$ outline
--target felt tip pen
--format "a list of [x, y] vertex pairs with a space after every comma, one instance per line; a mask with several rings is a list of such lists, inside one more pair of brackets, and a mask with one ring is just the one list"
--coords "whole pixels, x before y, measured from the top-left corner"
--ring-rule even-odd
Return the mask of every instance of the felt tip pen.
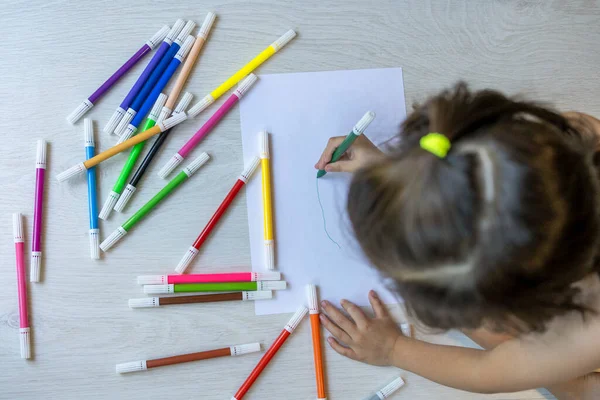
[[296, 36], [296, 32], [293, 30], [289, 30], [283, 35], [269, 46], [253, 59], [224, 82], [192, 107], [191, 107], [189, 112], [191, 117], [195, 117], [203, 111], [236, 84], [253, 71], [277, 52], [279, 51]]
[[40, 273], [42, 261], [41, 260], [42, 255], [41, 248], [42, 232], [43, 202], [44, 192], [45, 174], [47, 162], [47, 144], [45, 140], [38, 140], [37, 144], [36, 165], [36, 181], [34, 205], [33, 237], [32, 244], [31, 262], [30, 269], [30, 282], [39, 282], [40, 278]]
[[[87, 170], [88, 200], [89, 222], [89, 231], [90, 253], [91, 259], [99, 259], [99, 231], [98, 216], [97, 199], [96, 176], [95, 166]], [[86, 159], [89, 159], [93, 157], [95, 153], [95, 142], [94, 138], [93, 121], [85, 117], [84, 122], [84, 139]]]
[[245, 291], [257, 291], [280, 290], [285, 290], [287, 287], [287, 281], [255, 281], [253, 282], [229, 282], [207, 283], [163, 284], [165, 285], [143, 285], [143, 292], [147, 294], [161, 294], [180, 293], [203, 292]]
[[[139, 155], [143, 150], [144, 142], [134, 145], [111, 191], [105, 201], [99, 214], [99, 218], [105, 220], [109, 217], [119, 198], [124, 188], [127, 179], [136, 162]], [[154, 126], [161, 110], [166, 101], [167, 97], [166, 95], [161, 93], [158, 97], [148, 117], [145, 122], [143, 130], [148, 130]]]
[[71, 124], [76, 123], [84, 114], [88, 112], [101, 97], [135, 65], [148, 53], [156, 47], [166, 36], [169, 30], [167, 26], [163, 26], [160, 30], [153, 35], [137, 52], [110, 77], [91, 95], [86, 99], [67, 117], [67, 121]]
[[231, 272], [229, 273], [190, 274], [184, 275], [145, 275], [137, 277], [137, 284], [142, 285], [167, 284], [194, 283], [206, 283], [229, 282], [243, 282], [266, 281], [273, 281], [281, 279], [281, 273], [277, 272]]
[[108, 159], [132, 147], [137, 144], [142, 142], [155, 135], [172, 128], [187, 119], [187, 113], [179, 113], [164, 121], [158, 123], [153, 127], [145, 131], [140, 133], [124, 142], [116, 145], [86, 161], [77, 164], [57, 175], [57, 180], [61, 182], [65, 181], [84, 172], [88, 169], [95, 166]]
[[262, 182], [263, 216], [264, 234], [265, 256], [265, 263], [268, 270], [275, 270], [275, 258], [274, 245], [275, 247], [273, 224], [272, 199], [270, 164], [269, 139], [269, 133], [263, 130], [259, 135]]
[[197, 255], [202, 244], [203, 244], [241, 189], [248, 181], [260, 162], [259, 158], [255, 156], [246, 167], [220, 205], [193, 244], [187, 251], [174, 270], [179, 274], [183, 274]]
[[261, 347], [260, 343], [249, 343], [212, 350], [173, 356], [164, 358], [149, 360], [144, 360], [124, 363], [116, 365], [116, 372], [120, 374], [142, 371], [153, 368], [195, 361], [210, 359], [220, 357], [232, 356], [232, 357], [261, 351]]
[[305, 316], [309, 310], [305, 306], [301, 306], [293, 316], [271, 346], [265, 353], [261, 359], [237, 392], [230, 400], [241, 400], [246, 394], [251, 387], [262, 372], [279, 350], [288, 338], [294, 331]]
[[21, 358], [26, 359], [31, 358], [31, 328], [29, 324], [28, 310], [27, 291], [25, 272], [25, 256], [24, 241], [23, 216], [19, 213], [12, 214], [13, 222], [13, 234], [14, 238], [16, 259], [17, 280], [19, 311], [19, 332], [20, 350]]
[[170, 30], [168, 26], [162, 27], [167, 29], [168, 33], [153, 56], [124, 99], [115, 111], [104, 128], [103, 131], [107, 134], [113, 134], [115, 129], [125, 113], [152, 73], [158, 64], [170, 47], [175, 39], [182, 29], [185, 24], [185, 20], [178, 19]]
[[253, 301], [270, 299], [273, 297], [271, 289], [266, 291], [246, 291], [226, 293], [204, 294], [200, 295], [178, 296], [156, 297], [149, 297], [133, 299], [129, 299], [128, 304], [130, 308], [152, 308], [169, 305], [192, 304], [234, 301]]
[[101, 243], [100, 247], [104, 252], [108, 251], [111, 247], [123, 238], [126, 234], [155, 208], [162, 201], [174, 191], [179, 186], [195, 173], [198, 169], [208, 161], [210, 157], [207, 153], [203, 153], [185, 168], [162, 189], [135, 213], [124, 223], [119, 227]]
[[183, 160], [199, 143], [202, 139], [208, 135], [212, 130], [223, 118], [240, 100], [244, 95], [254, 84], [258, 79], [255, 74], [251, 74], [243, 80], [234, 92], [223, 104], [203, 125], [179, 150], [163, 167], [158, 174], [161, 178], [165, 179]]
[[[148, 97], [171, 62], [180, 49], [185, 39], [189, 36], [196, 24], [192, 21], [187, 21], [165, 54], [161, 59], [142, 88], [136, 96], [131, 105], [113, 132], [120, 137], [127, 128], [146, 101]], [[140, 122], [148, 111], [147, 108], [139, 121]], [[151, 100], [150, 105], [154, 103], [154, 100]]]
[[316, 380], [317, 400], [326, 400], [324, 372], [324, 368], [321, 343], [320, 323], [319, 316], [319, 306], [317, 288], [314, 284], [308, 284], [306, 287], [307, 301], [309, 309], [313, 348], [314, 364]]
[[[140, 164], [122, 193], [114, 207], [114, 211], [122, 212], [136, 191], [140, 181], [150, 163], [169, 134], [172, 130], [168, 130], [159, 134], [148, 152]], [[183, 96], [173, 112], [173, 116], [186, 110], [193, 97], [192, 93], [186, 92]], [[163, 121], [162, 112], [158, 118], [157, 122]], [[143, 145], [142, 143], [134, 146], [134, 150], [138, 146]]]
[[138, 127], [151, 109], [153, 104], [171, 79], [177, 69], [188, 54], [195, 40], [193, 36], [189, 35], [185, 40], [176, 54], [172, 59], [156, 84], [145, 100], [137, 113], [131, 122], [127, 127], [120, 135], [118, 143], [121, 143], [133, 136], [136, 132]]
[[[363, 134], [365, 130], [374, 119], [375, 117], [375, 113], [369, 110], [359, 121], [354, 127], [351, 132], [347, 135], [343, 142], [337, 147], [333, 153], [330, 163], [337, 162], [341, 157], [361, 134]], [[326, 170], [319, 170], [317, 173], [317, 178], [320, 178], [326, 174]]]
[[381, 389], [376, 392], [364, 400], [384, 400], [390, 397], [390, 396], [404, 385], [404, 381], [400, 376]]

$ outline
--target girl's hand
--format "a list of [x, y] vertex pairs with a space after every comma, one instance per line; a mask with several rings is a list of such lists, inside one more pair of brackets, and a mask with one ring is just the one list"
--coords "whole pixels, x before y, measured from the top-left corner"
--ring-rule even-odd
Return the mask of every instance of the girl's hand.
[[358, 137], [352, 145], [337, 162], [328, 164], [332, 157], [334, 151], [343, 141], [346, 136], [333, 137], [329, 139], [328, 143], [319, 160], [315, 165], [315, 169], [324, 170], [327, 172], [353, 172], [382, 157], [383, 153], [363, 134]]
[[329, 302], [323, 300], [321, 304], [327, 315], [321, 314], [321, 322], [333, 336], [328, 337], [328, 342], [335, 351], [342, 355], [352, 359], [374, 365], [383, 366], [393, 365], [394, 359], [393, 355], [396, 342], [403, 337], [400, 329], [374, 291], [370, 291], [369, 298], [375, 317], [369, 317], [356, 305], [346, 300], [341, 300], [341, 305], [351, 318], [346, 316]]

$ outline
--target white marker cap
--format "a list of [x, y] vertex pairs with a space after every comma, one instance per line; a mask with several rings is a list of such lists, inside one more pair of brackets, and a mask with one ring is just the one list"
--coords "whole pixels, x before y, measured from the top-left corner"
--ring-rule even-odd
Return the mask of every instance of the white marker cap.
[[165, 25], [159, 29], [146, 43], [149, 47], [153, 50], [165, 39], [170, 30], [169, 26]]
[[412, 337], [412, 328], [411, 324], [407, 323], [401, 323], [400, 326], [402, 332], [404, 336], [408, 337]]
[[116, 366], [116, 373], [120, 373], [119, 374], [135, 372], [147, 370], [146, 360], [140, 360], [142, 361], [137, 361], [118, 364]]
[[94, 132], [93, 126], [93, 122], [90, 118], [85, 118], [84, 121], [84, 146], [87, 147], [95, 147]]
[[82, 102], [72, 113], [68, 115], [66, 119], [70, 124], [74, 124], [86, 113], [93, 107], [93, 103], [86, 99], [82, 101]]
[[141, 285], [162, 284], [167, 284], [168, 282], [168, 276], [166, 275], [145, 275], [141, 276], [137, 276], [137, 284]]
[[189, 92], [185, 92], [178, 103], [173, 111], [174, 114], [178, 113], [183, 112], [187, 109], [193, 98], [193, 94]]
[[248, 183], [247, 182], [258, 166], [260, 162], [260, 160], [258, 157], [254, 157], [246, 167], [242, 173], [239, 177], [240, 180], [244, 181], [244, 183]]
[[165, 285], [144, 285], [143, 288], [143, 292], [146, 294], [170, 294], [174, 293], [174, 285], [172, 284], [167, 284]]
[[31, 253], [30, 276], [30, 282], [38, 282], [40, 281], [41, 259], [41, 255], [42, 253], [38, 251], [34, 251]]
[[190, 177], [203, 165], [210, 159], [209, 155], [205, 152], [191, 162], [188, 166], [183, 169], [183, 172], [189, 177]]
[[117, 126], [114, 131], [114, 134], [121, 136], [122, 134], [126, 129], [137, 113], [136, 111], [131, 108], [129, 108], [119, 122]]
[[312, 314], [319, 314], [319, 309], [318, 300], [317, 289], [316, 285], [312, 284], [307, 284], [306, 286], [307, 304], [309, 309], [309, 313]]
[[195, 248], [196, 247], [191, 246], [190, 247], [186, 252], [182, 259], [180, 261], [175, 269], [175, 272], [179, 274], [183, 274], [200, 251]]
[[230, 347], [231, 356], [239, 356], [245, 354], [247, 354], [261, 351], [261, 347], [260, 343], [252, 343], [250, 344], [245, 344], [233, 346]]
[[160, 306], [158, 297], [145, 297], [147, 298], [143, 298], [129, 299], [128, 304], [130, 308], [149, 308], [158, 307]]
[[47, 161], [47, 142], [42, 139], [37, 141], [36, 162], [36, 169], [46, 169]]
[[14, 243], [23, 243], [24, 241], [23, 221], [23, 217], [21, 213], [14, 213], [12, 214], [13, 220], [13, 229]]
[[170, 45], [171, 45], [180, 33], [183, 28], [185, 24], [185, 20], [181, 19], [176, 20], [176, 21], [171, 29], [166, 36], [164, 40], [164, 41]]
[[114, 207], [114, 210], [118, 212], [123, 212], [124, 209], [129, 201], [136, 190], [136, 187], [135, 187], [130, 184], [128, 184], [125, 188]]
[[189, 109], [188, 113], [191, 119], [198, 115], [215, 101], [215, 99], [211, 96], [213, 95], [208, 94], [202, 99], [197, 103]]
[[160, 129], [161, 133], [175, 126], [184, 121], [188, 118], [187, 114], [185, 112], [181, 112], [181, 113], [176, 114], [167, 119], [156, 124]]
[[26, 359], [31, 359], [31, 330], [30, 326], [25, 328], [20, 328], [19, 330], [20, 346], [20, 350], [21, 358]]
[[404, 385], [404, 380], [400, 377], [398, 377], [376, 393], [377, 396], [382, 400], [384, 400], [391, 396], [397, 390]]
[[358, 135], [362, 134], [374, 119], [376, 115], [373, 111], [369, 111], [364, 114], [364, 115], [354, 127], [352, 132], [356, 135]]
[[258, 291], [265, 290], [285, 290], [287, 287], [287, 282], [285, 281], [257, 281], [257, 289]]
[[89, 231], [90, 247], [90, 255], [91, 259], [96, 260], [100, 258], [99, 253], [99, 229], [90, 229]]
[[242, 294], [242, 300], [245, 301], [250, 301], [261, 300], [272, 299], [273, 295], [273, 293], [270, 289], [266, 291], [243, 291]]
[[187, 21], [185, 25], [175, 40], [175, 43], [179, 44], [181, 47], [181, 45], [185, 39], [189, 36], [193, 29], [195, 28], [196, 24], [194, 21], [190, 20], [188, 21]]
[[148, 119], [152, 119], [156, 122], [158, 119], [161, 111], [167, 99], [167, 95], [163, 93], [160, 93], [155, 102], [152, 108], [148, 117]]
[[288, 31], [278, 39], [270, 45], [275, 49], [276, 52], [280, 50], [290, 41], [296, 36], [296, 32], [295, 31], [290, 29], [289, 31]]
[[113, 134], [118, 124], [121, 120], [126, 111], [120, 107], [117, 107], [117, 108], [114, 112], [109, 120], [103, 129], [103, 132], [109, 135]]
[[114, 191], [111, 191], [106, 199], [100, 212], [98, 217], [103, 220], [107, 220], [112, 210], [120, 196], [120, 194]]
[[133, 137], [137, 130], [137, 129], [138, 128], [131, 124], [129, 124], [125, 130], [121, 134], [117, 142], [117, 144], [123, 143], [125, 141]]
[[196, 39], [193, 35], [189, 35], [185, 40], [179, 50], [176, 54], [174, 58], [178, 59], [179, 61], [183, 61], [183, 59], [185, 59], [189, 53]]
[[216, 14], [212, 12], [209, 12], [205, 18], [198, 33], [197, 37], [202, 37], [200, 38], [206, 39], [213, 25], [216, 18]]
[[258, 78], [255, 74], [251, 73], [243, 80], [242, 80], [236, 89], [233, 94], [237, 96], [239, 98], [243, 97], [246, 92], [251, 88], [258, 79]]
[[284, 329], [291, 333], [295, 330], [304, 317], [308, 312], [308, 309], [303, 305], [301, 306], [300, 306], [292, 317], [286, 325]]
[[279, 272], [252, 272], [251, 281], [276, 281], [281, 279], [281, 273]]
[[271, 271], [276, 269], [275, 268], [275, 257], [274, 240], [265, 240], [264, 242], [265, 248], [264, 246], [265, 252], [265, 260], [266, 268]]
[[84, 164], [83, 162], [71, 167], [65, 171], [57, 175], [57, 181], [62, 182], [71, 178], [86, 171], [87, 169]]
[[267, 159], [270, 157], [269, 148], [269, 135], [267, 131], [262, 131], [260, 132], [259, 133], [259, 149], [260, 155], [259, 155], [261, 159]]
[[122, 239], [127, 233], [127, 232], [123, 227], [119, 227], [114, 231], [100, 244], [100, 248], [105, 252], [109, 250], [112, 246]]
[[183, 161], [183, 157], [178, 153], [175, 153], [167, 163], [159, 170], [158, 174], [160, 178], [165, 179], [169, 176], [172, 171]]

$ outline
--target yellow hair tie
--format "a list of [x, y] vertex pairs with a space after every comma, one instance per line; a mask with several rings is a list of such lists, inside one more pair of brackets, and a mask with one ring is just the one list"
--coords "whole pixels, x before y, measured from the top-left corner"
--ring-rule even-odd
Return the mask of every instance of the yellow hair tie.
[[445, 158], [447, 154], [451, 147], [450, 141], [445, 135], [438, 133], [429, 133], [420, 139], [420, 147], [425, 150], [431, 153], [440, 158]]

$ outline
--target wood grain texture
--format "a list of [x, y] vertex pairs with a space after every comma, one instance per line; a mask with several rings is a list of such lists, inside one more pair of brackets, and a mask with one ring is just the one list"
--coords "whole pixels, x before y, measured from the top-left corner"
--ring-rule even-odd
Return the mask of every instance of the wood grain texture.
[[[259, 341], [270, 344], [290, 316], [284, 315], [254, 317], [252, 302], [203, 304], [136, 310], [127, 308], [127, 298], [141, 297], [136, 275], [170, 273], [243, 169], [238, 111], [231, 112], [190, 156], [209, 150], [212, 160], [99, 262], [89, 261], [86, 186], [84, 178], [58, 185], [56, 174], [84, 158], [82, 122], [70, 127], [64, 118], [162, 25], [181, 17], [201, 23], [208, 10], [219, 16], [186, 87], [198, 100], [289, 28], [297, 29], [300, 36], [258, 70], [259, 74], [402, 66], [408, 103], [421, 100], [462, 78], [478, 88], [491, 87], [554, 103], [557, 107], [600, 114], [598, 70], [600, 63], [600, 5], [598, 1], [522, 0], [276, 1], [217, 0], [166, 2], [135, 0], [119, 3], [111, 1], [8, 1], [0, 8], [0, 35], [3, 39], [0, 86], [0, 141], [0, 273], [0, 399], [156, 399], [173, 398], [229, 399], [254, 366], [260, 354], [209, 360], [123, 376], [114, 373], [116, 363]], [[34, 361], [28, 362], [19, 359], [17, 292], [10, 213], [24, 212], [30, 239], [33, 208], [35, 142], [39, 137], [49, 140], [48, 175], [45, 209], [42, 283], [30, 286]], [[305, 320], [250, 392], [248, 398], [303, 400], [315, 398], [309, 325]], [[250, 264], [245, 198], [240, 195], [207, 242], [192, 269], [197, 272], [235, 271]], [[327, 385], [331, 399], [360, 399], [395, 376], [399, 371], [362, 365], [343, 358], [326, 348]], [[114, 214], [101, 225], [103, 238], [165, 184], [156, 175], [159, 168], [219, 105], [177, 129], [140, 184], [140, 189], [124, 215]], [[486, 396], [453, 390], [403, 372], [407, 385], [394, 399], [549, 399], [536, 391]], [[143, 61], [86, 115], [96, 120], [96, 138], [100, 149], [107, 149], [116, 141], [100, 131], [144, 67]], [[99, 202], [105, 199], [127, 155], [123, 154], [99, 166]], [[430, 341], [465, 345], [462, 335], [419, 335]]]

